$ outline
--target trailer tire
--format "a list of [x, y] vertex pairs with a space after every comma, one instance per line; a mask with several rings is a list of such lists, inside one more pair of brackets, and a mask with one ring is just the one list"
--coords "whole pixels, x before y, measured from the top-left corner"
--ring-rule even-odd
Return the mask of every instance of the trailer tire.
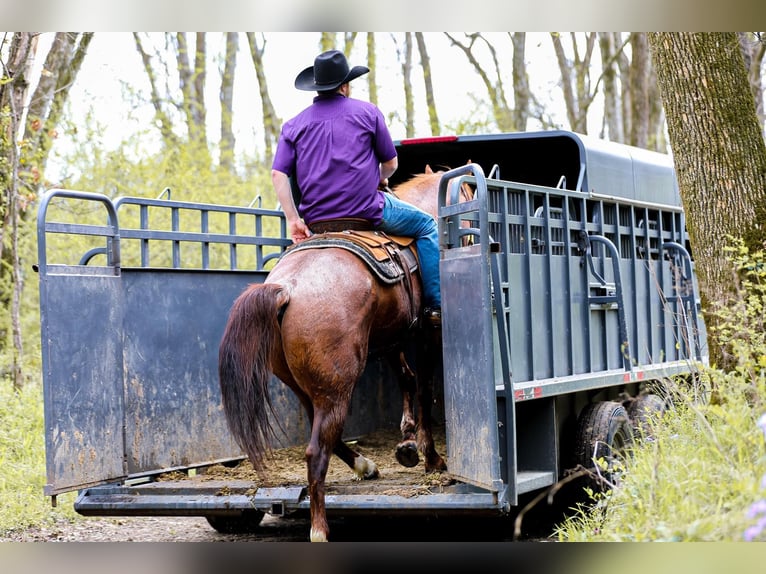
[[227, 534], [242, 534], [251, 533], [257, 531], [265, 514], [263, 511], [255, 510], [248, 510], [239, 515], [207, 515], [206, 518], [211, 527], [220, 533]]
[[640, 438], [650, 438], [653, 434], [652, 426], [665, 411], [667, 406], [664, 400], [659, 396], [655, 394], [640, 395], [631, 401], [627, 407], [627, 413], [630, 418], [634, 435]]
[[[576, 434], [575, 463], [591, 471], [585, 485], [596, 491], [607, 491], [610, 484], [619, 483], [620, 462], [629, 451], [633, 441], [633, 434], [630, 419], [625, 409], [620, 403], [609, 401], [588, 404], [579, 415]], [[598, 468], [595, 462], [602, 458], [606, 464], [606, 468]]]

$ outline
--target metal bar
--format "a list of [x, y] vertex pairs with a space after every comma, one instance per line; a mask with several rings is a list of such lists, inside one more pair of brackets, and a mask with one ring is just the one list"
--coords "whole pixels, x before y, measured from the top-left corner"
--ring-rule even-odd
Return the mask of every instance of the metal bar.
[[524, 215], [525, 252], [525, 260], [526, 266], [525, 271], [525, 275], [522, 279], [524, 282], [524, 289], [528, 296], [529, 303], [525, 310], [527, 324], [529, 328], [527, 335], [528, 344], [527, 347], [527, 361], [529, 365], [530, 376], [534, 379], [536, 371], [535, 346], [533, 323], [534, 318], [532, 311], [535, 305], [535, 292], [532, 288], [531, 282], [532, 236], [532, 232], [530, 219], [533, 212], [531, 202], [531, 193], [526, 190], [523, 203]]
[[[597, 235], [585, 235], [584, 237], [588, 245], [594, 241], [602, 244], [605, 248], [604, 259], [606, 255], [608, 249], [612, 262], [616, 293], [615, 300], [618, 306], [618, 322], [620, 341], [620, 352], [625, 370], [632, 370], [631, 351], [627, 329], [623, 288], [620, 269], [619, 256], [616, 248], [612, 242], [603, 236]], [[602, 276], [598, 275], [592, 263], [592, 255], [588, 255], [588, 259], [592, 273], [603, 285], [607, 285]], [[599, 298], [599, 300], [612, 300], [611, 296], [610, 298]], [[590, 249], [588, 248], [586, 254], [590, 254]], [[589, 300], [595, 299], [589, 296]]]
[[[150, 265], [149, 242], [148, 237], [141, 240], [141, 267], [149, 267]], [[148, 205], [140, 205], [140, 228], [143, 230], [149, 230]]]
[[[201, 249], [201, 264], [203, 269], [210, 269], [210, 256], [209, 252], [210, 248], [210, 241], [200, 241]], [[209, 216], [208, 218], [209, 210], [204, 209], [200, 211], [200, 229], [202, 234], [208, 234], [209, 230]]]
[[[177, 238], [172, 241], [172, 264], [173, 268], [181, 268], [180, 246], [180, 242]], [[180, 231], [179, 215], [179, 211], [177, 207], [173, 207], [171, 210], [171, 229], [174, 234]]]
[[555, 377], [550, 379], [514, 382], [514, 401], [535, 400], [570, 393], [595, 390], [637, 382], [664, 379], [675, 375], [688, 373], [694, 368], [694, 364], [687, 360], [665, 362], [655, 365], [643, 365], [631, 372], [624, 369], [612, 369], [563, 377]]

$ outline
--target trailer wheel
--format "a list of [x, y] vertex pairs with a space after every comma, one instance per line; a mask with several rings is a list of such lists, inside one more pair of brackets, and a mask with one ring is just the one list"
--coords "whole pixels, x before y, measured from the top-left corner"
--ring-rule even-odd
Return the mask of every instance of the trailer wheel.
[[263, 511], [255, 510], [246, 511], [239, 515], [207, 515], [206, 518], [208, 522], [217, 532], [225, 534], [243, 534], [256, 532], [265, 514]]
[[641, 395], [630, 401], [630, 403], [627, 407], [627, 413], [631, 421], [633, 432], [637, 437], [646, 438], [652, 436], [652, 425], [654, 421], [666, 411], [666, 403], [662, 398], [655, 394]]
[[[576, 438], [575, 462], [592, 472], [591, 477], [586, 481], [588, 486], [598, 491], [608, 490], [609, 484], [619, 483], [620, 463], [628, 452], [633, 441], [633, 435], [630, 420], [625, 409], [620, 403], [607, 401], [590, 404], [584, 408], [578, 418]], [[597, 467], [596, 462], [602, 458], [607, 468]]]

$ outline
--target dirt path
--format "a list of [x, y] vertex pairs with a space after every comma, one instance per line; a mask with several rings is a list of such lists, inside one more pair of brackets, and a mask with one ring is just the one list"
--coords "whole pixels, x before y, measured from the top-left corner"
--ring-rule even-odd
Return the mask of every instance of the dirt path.
[[300, 519], [282, 520], [266, 515], [257, 534], [220, 534], [210, 526], [205, 518], [199, 517], [81, 517], [72, 522], [65, 520], [61, 520], [49, 526], [33, 528], [0, 538], [0, 542], [194, 542], [304, 540], [308, 531], [308, 521]]
[[[256, 533], [242, 534], [224, 534], [216, 531], [202, 517], [81, 517], [72, 522], [61, 520], [49, 526], [33, 528], [0, 538], [0, 542], [289, 542], [302, 542], [308, 540], [309, 522], [307, 518], [279, 518], [266, 515]], [[374, 542], [381, 541], [402, 542], [463, 541], [467, 542], [488, 541], [513, 541], [513, 520], [507, 517], [503, 519], [442, 518], [437, 519], [409, 518], [362, 517], [354, 519], [331, 519], [331, 539], [341, 542]], [[544, 540], [544, 536], [539, 529], [522, 536], [526, 540]]]

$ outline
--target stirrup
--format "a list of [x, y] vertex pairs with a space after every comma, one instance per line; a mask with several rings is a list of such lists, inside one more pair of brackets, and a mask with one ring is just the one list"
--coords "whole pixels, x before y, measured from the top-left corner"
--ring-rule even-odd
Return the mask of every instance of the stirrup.
[[441, 307], [426, 307], [423, 312], [423, 317], [424, 325], [430, 326], [434, 328], [441, 328]]

